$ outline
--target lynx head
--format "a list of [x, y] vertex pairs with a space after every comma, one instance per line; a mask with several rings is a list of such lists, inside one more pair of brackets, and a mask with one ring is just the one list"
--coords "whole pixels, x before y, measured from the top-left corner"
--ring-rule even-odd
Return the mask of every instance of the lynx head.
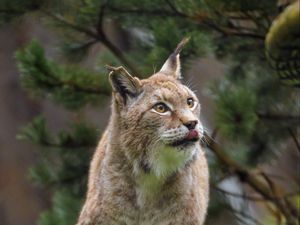
[[200, 109], [200, 105], [196, 96], [189, 88], [181, 83], [181, 79], [179, 52], [188, 39], [184, 39], [177, 47], [164, 64], [159, 72], [154, 74], [147, 79], [141, 80], [130, 75], [123, 67], [111, 68], [110, 81], [113, 88], [113, 120], [114, 138], [118, 140], [121, 150], [124, 151], [126, 156], [133, 165], [136, 171], [141, 170], [145, 172], [152, 172], [158, 176], [167, 176], [191, 162], [199, 150], [199, 140], [203, 133], [203, 129], [199, 119]]

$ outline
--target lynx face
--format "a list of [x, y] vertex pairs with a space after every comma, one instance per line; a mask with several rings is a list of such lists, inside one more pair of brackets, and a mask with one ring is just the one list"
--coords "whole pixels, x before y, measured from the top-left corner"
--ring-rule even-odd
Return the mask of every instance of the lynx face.
[[174, 76], [159, 72], [148, 79], [142, 80], [133, 79], [133, 83], [127, 80], [118, 80], [119, 84], [126, 87], [125, 91], [130, 91], [130, 94], [123, 96], [119, 92], [115, 94], [115, 106], [117, 109], [119, 119], [120, 139], [124, 146], [125, 153], [131, 162], [134, 162], [134, 166], [137, 170], [142, 169], [147, 172], [152, 171], [158, 176], [166, 176], [178, 169], [184, 166], [193, 159], [199, 149], [199, 140], [203, 134], [203, 128], [199, 120], [200, 108], [200, 104], [196, 96], [188, 87], [184, 85]]
[[164, 74], [158, 74], [145, 82], [145, 88], [150, 90], [146, 95], [148, 96], [144, 100], [147, 104], [147, 109], [141, 122], [147, 127], [149, 122], [155, 124], [153, 136], [148, 139], [156, 139], [157, 141], [153, 146], [149, 146], [147, 157], [150, 167], [157, 176], [167, 176], [173, 172], [183, 167], [191, 161], [198, 151], [199, 140], [203, 134], [203, 128], [201, 123], [199, 120], [200, 108], [200, 104], [194, 93], [187, 87], [182, 84], [177, 80], [168, 79]]
[[166, 176], [184, 166], [190, 162], [196, 154], [199, 149], [199, 140], [203, 134], [203, 128], [199, 120], [200, 108], [200, 104], [195, 94], [186, 86], [179, 81], [180, 75], [179, 49], [174, 52], [165, 63], [160, 71], [147, 79], [141, 80], [128, 74], [128, 73], [123, 67], [115, 68], [110, 75], [110, 79], [114, 92], [114, 107], [116, 114], [116, 118], [119, 134], [118, 138], [123, 147], [125, 154], [136, 170], [142, 169], [145, 172], [153, 172], [158, 176]]

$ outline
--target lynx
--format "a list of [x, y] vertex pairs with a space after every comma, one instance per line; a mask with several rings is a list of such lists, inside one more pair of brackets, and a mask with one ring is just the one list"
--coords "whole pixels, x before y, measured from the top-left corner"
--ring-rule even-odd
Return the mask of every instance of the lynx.
[[132, 76], [122, 67], [110, 67], [109, 79], [113, 89], [112, 104], [112, 111], [108, 126], [101, 139], [95, 153], [90, 166], [87, 197], [78, 221], [78, 225], [203, 225], [208, 203], [208, 170], [204, 152], [200, 147], [199, 140], [203, 135], [203, 127], [199, 119], [200, 109], [200, 104], [195, 94], [186, 86], [181, 83], [180, 61], [179, 54], [187, 39], [184, 39], [170, 56], [159, 71], [148, 78], [142, 80]]

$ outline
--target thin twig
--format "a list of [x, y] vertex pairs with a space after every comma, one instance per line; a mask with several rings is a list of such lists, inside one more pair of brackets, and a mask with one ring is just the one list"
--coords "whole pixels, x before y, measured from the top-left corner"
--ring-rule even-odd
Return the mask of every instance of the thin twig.
[[300, 116], [296, 115], [278, 115], [274, 114], [264, 113], [257, 112], [256, 114], [260, 119], [269, 120], [283, 120], [287, 121], [285, 120], [294, 121], [300, 121]]
[[46, 10], [41, 10], [44, 14], [61, 24], [74, 30], [96, 39], [99, 40], [100, 37], [97, 34], [97, 33], [91, 30], [84, 27], [82, 27], [78, 25], [66, 20], [65, 18], [60, 15], [58, 15]]
[[181, 12], [177, 9], [175, 5], [173, 5], [173, 3], [169, 0], [165, 0], [165, 1], [168, 5], [175, 13], [175, 14], [179, 15], [183, 17], [187, 17], [189, 16]]
[[293, 141], [294, 141], [297, 148], [300, 153], [300, 144], [296, 136], [293, 132], [292, 129], [289, 128], [288, 130], [290, 134], [293, 139]]
[[[233, 212], [231, 213], [234, 213], [237, 219], [244, 224], [245, 224], [245, 220], [249, 220], [257, 224], [258, 225], [263, 225], [263, 224], [252, 216], [248, 214], [241, 210], [237, 210], [231, 207], [230, 208], [229, 210]], [[241, 219], [238, 215], [242, 216], [242, 217]]]
[[[235, 193], [225, 190], [216, 186], [213, 186], [213, 188], [220, 192], [234, 197], [243, 198], [253, 201], [260, 201], [264, 202], [268, 201], [267, 199], [251, 195], [247, 195], [243, 194]], [[292, 197], [300, 194], [300, 191], [298, 191], [294, 192], [288, 193], [282, 196], [273, 197], [272, 199], [283, 199], [288, 197]]]

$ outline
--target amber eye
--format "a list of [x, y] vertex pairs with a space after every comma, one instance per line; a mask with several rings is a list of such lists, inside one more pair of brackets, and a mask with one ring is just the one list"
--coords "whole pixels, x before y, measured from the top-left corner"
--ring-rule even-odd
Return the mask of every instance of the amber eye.
[[158, 103], [154, 105], [153, 108], [153, 109], [159, 113], [164, 113], [168, 111], [170, 109], [165, 105], [167, 104], [162, 103]]
[[188, 108], [193, 108], [195, 104], [194, 99], [192, 98], [188, 98], [187, 101], [187, 105], [190, 107]]

